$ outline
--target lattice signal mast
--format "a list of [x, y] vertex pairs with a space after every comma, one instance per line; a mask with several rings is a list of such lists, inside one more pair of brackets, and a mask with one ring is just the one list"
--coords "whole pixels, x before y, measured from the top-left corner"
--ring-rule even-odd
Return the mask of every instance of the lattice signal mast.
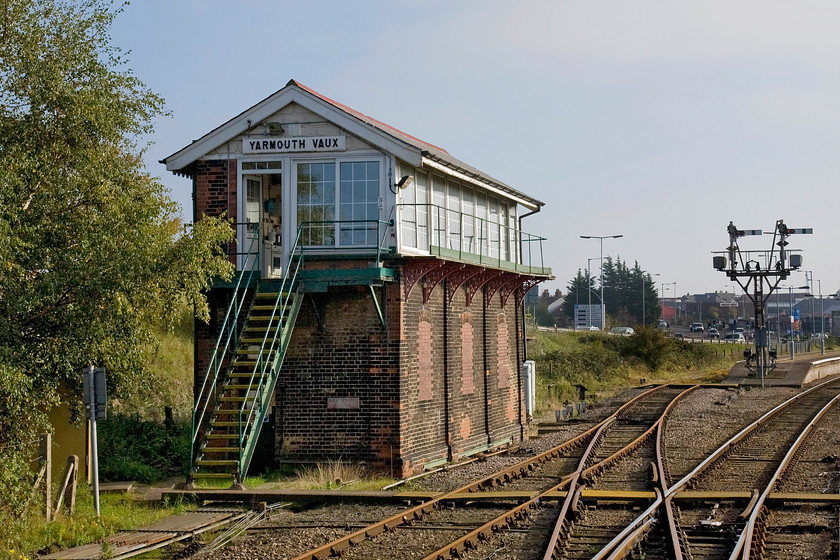
[[773, 240], [769, 251], [743, 250], [738, 245], [739, 238], [746, 236], [756, 236], [764, 234], [762, 230], [739, 230], [731, 220], [727, 228], [730, 241], [724, 255], [713, 256], [713, 268], [726, 273], [729, 279], [735, 281], [742, 288], [753, 304], [755, 312], [755, 351], [745, 350], [745, 357], [748, 369], [754, 373], [758, 373], [763, 389], [766, 372], [775, 367], [775, 352], [768, 352], [768, 340], [765, 313], [765, 304], [769, 297], [782, 281], [802, 266], [802, 255], [797, 253], [798, 249], [788, 249], [788, 236], [796, 234], [813, 234], [813, 228], [790, 228], [780, 219], [776, 223], [773, 233]]

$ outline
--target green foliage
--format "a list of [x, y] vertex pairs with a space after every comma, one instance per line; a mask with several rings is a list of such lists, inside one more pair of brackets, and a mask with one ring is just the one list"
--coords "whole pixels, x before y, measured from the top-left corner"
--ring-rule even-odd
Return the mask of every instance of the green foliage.
[[[129, 397], [145, 390], [150, 357], [157, 345], [157, 325], [170, 329], [186, 307], [206, 319], [208, 314], [203, 292], [215, 276], [230, 277], [232, 270], [220, 247], [232, 237], [232, 227], [223, 219], [207, 219], [187, 228], [177, 218], [178, 209], [161, 184], [144, 171], [135, 138], [151, 130], [151, 119], [163, 112], [163, 99], [147, 90], [126, 66], [119, 49], [110, 44], [109, 27], [118, 13], [107, 0], [92, 0], [81, 3], [59, 0], [10, 0], [4, 3], [0, 37], [0, 220], [0, 449], [5, 449], [48, 429], [44, 411], [59, 401], [62, 387], [78, 395], [84, 364], [102, 365], [108, 369], [109, 396]], [[0, 510], [18, 510], [22, 489], [0, 473]], [[12, 468], [5, 460], [0, 470]]]
[[[613, 261], [611, 257], [605, 257], [603, 271], [603, 293], [606, 306], [607, 323], [623, 326], [637, 325], [646, 324], [656, 324], [661, 314], [656, 287], [649, 273], [643, 271], [637, 262], [631, 270], [621, 259]], [[574, 304], [585, 304], [599, 305], [601, 292], [595, 281], [600, 276], [595, 274], [589, 277], [579, 269], [577, 275], [568, 282], [563, 308], [564, 313], [570, 320], [574, 317]], [[642, 302], [644, 298], [644, 314], [642, 310]]]
[[153, 523], [161, 518], [185, 512], [189, 507], [181, 502], [160, 506], [156, 503], [140, 502], [136, 496], [120, 494], [102, 494], [100, 500], [100, 517], [96, 517], [93, 506], [91, 489], [86, 484], [80, 484], [77, 494], [76, 508], [72, 517], [66, 516], [66, 509], [57, 514], [55, 520], [46, 523], [41, 512], [35, 511], [22, 518], [0, 511], [0, 524], [4, 529], [0, 534], [0, 559], [9, 557], [17, 560], [36, 557], [36, 553], [46, 554], [62, 549], [87, 544], [120, 530]]
[[[611, 393], [625, 387], [638, 385], [640, 379], [666, 381], [681, 380], [684, 376], [707, 377], [710, 370], [724, 371], [729, 366], [712, 345], [688, 343], [682, 340], [672, 339], [655, 329], [640, 327], [635, 334], [628, 337], [586, 332], [578, 333], [529, 331], [529, 356], [537, 362], [538, 408], [552, 407], [577, 398], [577, 385], [583, 385], [591, 393]], [[738, 358], [730, 353], [729, 359], [734, 362]]]
[[180, 426], [176, 424], [168, 429], [159, 423], [142, 419], [137, 415], [115, 414], [98, 423], [99, 442], [100, 476], [103, 481], [114, 480], [134, 480], [141, 483], [150, 483], [159, 481], [171, 476], [186, 475], [189, 469], [191, 431], [191, 426], [185, 423]]

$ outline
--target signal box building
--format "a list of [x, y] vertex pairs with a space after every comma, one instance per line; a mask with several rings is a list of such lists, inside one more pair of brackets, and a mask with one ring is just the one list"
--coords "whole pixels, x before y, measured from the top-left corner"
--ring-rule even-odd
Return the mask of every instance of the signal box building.
[[542, 259], [543, 239], [521, 231], [522, 218], [539, 210], [543, 203], [450, 156], [447, 152], [346, 107], [292, 80], [285, 87], [162, 161], [169, 170], [193, 181], [194, 218], [224, 215], [235, 221], [236, 239], [226, 250], [237, 271], [232, 282], [218, 282], [209, 293], [212, 321], [196, 324], [196, 348], [193, 477], [232, 477], [238, 483], [246, 473], [287, 464], [334, 460], [368, 463], [400, 477], [527, 438], [528, 412], [522, 298], [530, 288], [551, 276]]

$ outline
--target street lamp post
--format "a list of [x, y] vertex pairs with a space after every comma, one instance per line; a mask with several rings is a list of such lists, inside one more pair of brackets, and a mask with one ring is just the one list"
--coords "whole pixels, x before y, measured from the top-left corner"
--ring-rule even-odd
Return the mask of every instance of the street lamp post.
[[820, 308], [820, 331], [819, 333], [821, 345], [821, 355], [825, 355], [824, 317], [824, 313], [823, 300], [821, 290], [821, 280], [817, 280], [819, 292]]
[[620, 234], [619, 235], [605, 236], [587, 236], [581, 235], [580, 237], [584, 239], [599, 239], [600, 243], [600, 276], [601, 306], [601, 330], [605, 330], [605, 306], [603, 292], [604, 285], [603, 284], [603, 240], [609, 238], [620, 238], [624, 236]]
[[587, 327], [591, 327], [591, 291], [590, 272], [591, 260], [596, 260], [596, 258], [587, 258], [587, 287], [588, 297], [587, 320]]
[[[645, 276], [643, 271], [642, 273], [642, 318], [642, 326], [646, 326], [645, 319], [645, 287], [646, 289], [645, 280]], [[660, 276], [660, 274], [656, 273], [649, 276]], [[654, 291], [655, 289], [655, 283], [654, 285]]]
[[676, 301], [676, 288], [677, 282], [671, 282], [669, 283], [665, 283], [672, 285], [672, 294], [673, 304], [675, 312], [675, 317], [678, 322], [679, 316], [679, 308]]
[[[790, 359], [793, 360], [795, 356], [794, 328], [794, 320], [792, 311], [793, 307], [792, 300], [792, 291], [793, 287], [788, 286], [789, 294], [789, 304], [790, 326], [790, 335], [789, 339], [790, 353]], [[810, 287], [808, 285], [798, 287], [795, 289], [807, 289]]]

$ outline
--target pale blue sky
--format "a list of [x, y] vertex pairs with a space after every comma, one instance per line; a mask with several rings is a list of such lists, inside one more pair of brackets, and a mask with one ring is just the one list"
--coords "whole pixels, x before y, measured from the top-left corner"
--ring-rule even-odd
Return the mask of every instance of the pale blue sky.
[[[159, 119], [146, 158], [148, 169], [169, 186], [189, 217], [191, 182], [166, 173], [159, 161], [295, 79], [329, 97], [435, 145], [488, 174], [546, 202], [541, 213], [525, 219], [524, 230], [546, 237], [546, 261], [558, 279], [543, 286], [564, 290], [569, 279], [600, 253], [598, 240], [580, 240], [579, 235], [624, 235], [604, 242], [604, 254], [640, 265], [677, 294], [722, 290], [733, 283], [711, 267], [711, 253], [727, 246], [726, 226], [731, 219], [741, 228], [771, 230], [779, 217], [792, 227], [814, 227], [814, 235], [791, 238], [791, 247], [803, 249], [805, 266], [821, 284], [823, 294], [840, 291], [840, 33], [840, 3], [833, 1], [516, 1], [474, 0], [306, 1], [135, 0], [117, 20], [112, 35], [115, 44], [130, 51], [130, 66], [145, 83], [165, 98], [172, 117]], [[769, 249], [770, 236], [743, 242], [742, 247]], [[802, 286], [806, 275], [797, 272], [786, 285]]]

